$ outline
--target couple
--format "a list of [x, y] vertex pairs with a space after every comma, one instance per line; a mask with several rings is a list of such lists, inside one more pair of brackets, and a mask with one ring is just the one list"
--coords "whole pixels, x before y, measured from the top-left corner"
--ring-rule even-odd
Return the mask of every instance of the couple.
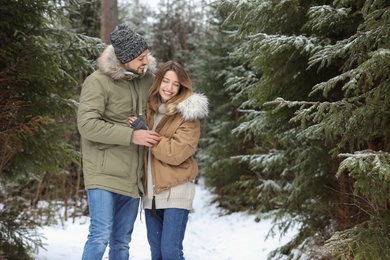
[[88, 198], [90, 217], [89, 235], [84, 248], [82, 259], [89, 260], [101, 259], [109, 242], [109, 260], [129, 260], [129, 244], [141, 199], [145, 214], [148, 240], [153, 260], [160, 259], [166, 260], [183, 259], [183, 241], [189, 214], [195, 194], [194, 180], [198, 172], [198, 168], [193, 156], [197, 146], [200, 134], [200, 119], [208, 115], [208, 102], [206, 97], [200, 94], [192, 93], [192, 87], [189, 75], [179, 63], [170, 60], [161, 66], [155, 75], [148, 70], [149, 61], [147, 44], [141, 36], [125, 25], [120, 25], [110, 35], [111, 44], [103, 52], [98, 60], [99, 69], [89, 76], [83, 84], [78, 111], [78, 128], [82, 138], [83, 172]]

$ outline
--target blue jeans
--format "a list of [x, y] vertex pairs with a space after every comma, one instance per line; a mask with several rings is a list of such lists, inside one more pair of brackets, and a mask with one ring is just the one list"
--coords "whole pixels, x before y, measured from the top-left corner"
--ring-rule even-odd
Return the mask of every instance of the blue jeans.
[[184, 260], [183, 251], [183, 243], [188, 217], [189, 211], [184, 209], [169, 208], [167, 209], [156, 209], [157, 216], [153, 217], [150, 209], [145, 209], [145, 216], [147, 231], [147, 236], [151, 251], [152, 260]]
[[129, 260], [129, 244], [131, 240], [131, 236], [133, 229], [135, 220], [137, 216], [140, 199], [122, 195], [100, 189], [90, 189], [88, 192], [88, 198], [90, 217], [90, 222], [88, 239], [84, 247], [84, 250], [82, 258], [84, 260], [95, 260], [102, 259], [108, 243], [110, 248], [109, 255], [109, 259], [116, 260]]

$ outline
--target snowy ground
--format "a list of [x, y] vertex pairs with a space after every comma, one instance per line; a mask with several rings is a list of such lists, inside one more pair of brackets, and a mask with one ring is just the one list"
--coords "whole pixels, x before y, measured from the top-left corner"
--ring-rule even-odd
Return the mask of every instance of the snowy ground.
[[[278, 247], [288, 242], [295, 234], [297, 230], [292, 230], [285, 236], [281, 238], [278, 235], [274, 237], [265, 238], [272, 225], [270, 220], [263, 220], [258, 223], [254, 221], [254, 216], [247, 215], [243, 213], [236, 213], [229, 215], [221, 216], [220, 211], [215, 204], [210, 204], [214, 196], [201, 185], [197, 185], [194, 206], [194, 211], [190, 215], [184, 242], [184, 253], [187, 260], [197, 260], [201, 259], [214, 260], [259, 260], [266, 259], [269, 252]], [[64, 226], [58, 226], [46, 227], [39, 230], [47, 238], [45, 247], [47, 251], [40, 249], [39, 253], [34, 256], [36, 260], [76, 260], [81, 259], [83, 248], [88, 232], [89, 218], [78, 218], [74, 224], [71, 220], [66, 222]], [[138, 215], [130, 247], [130, 255], [132, 260], [146, 260], [150, 259], [150, 254], [149, 247], [146, 236], [146, 229], [143, 215], [141, 221]], [[103, 259], [108, 259], [106, 249], [106, 253]]]

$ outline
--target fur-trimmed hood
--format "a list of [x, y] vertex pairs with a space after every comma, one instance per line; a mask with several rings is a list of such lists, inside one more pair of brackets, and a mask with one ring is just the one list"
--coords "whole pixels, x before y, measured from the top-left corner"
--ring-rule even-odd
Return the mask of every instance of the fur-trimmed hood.
[[209, 103], [207, 98], [204, 94], [198, 93], [193, 93], [190, 97], [183, 101], [178, 104], [176, 108], [182, 115], [184, 120], [189, 120], [202, 119], [208, 116], [209, 108]]
[[98, 59], [98, 66], [101, 71], [111, 77], [113, 80], [130, 79], [141, 77], [145, 74], [148, 70], [155, 74], [157, 70], [156, 65], [156, 60], [149, 52], [148, 56], [149, 63], [143, 75], [139, 75], [135, 73], [126, 70], [123, 64], [119, 60], [116, 56], [114, 49], [112, 45], [108, 45], [104, 50]]

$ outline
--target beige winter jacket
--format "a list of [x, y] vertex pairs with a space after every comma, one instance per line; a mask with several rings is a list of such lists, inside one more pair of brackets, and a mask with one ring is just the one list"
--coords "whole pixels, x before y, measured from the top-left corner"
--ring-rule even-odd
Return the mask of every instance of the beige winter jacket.
[[[195, 93], [188, 98], [177, 105], [178, 114], [170, 116], [164, 115], [160, 122], [156, 127], [155, 131], [159, 133], [162, 138], [158, 145], [154, 146], [151, 150], [153, 159], [151, 163], [152, 167], [154, 190], [156, 194], [182, 183], [194, 180], [198, 173], [198, 166], [193, 156], [197, 147], [200, 135], [200, 120], [208, 115], [208, 100], [204, 95]], [[150, 130], [153, 126], [154, 122], [154, 114], [152, 114], [151, 109], [147, 109], [147, 123]]]

